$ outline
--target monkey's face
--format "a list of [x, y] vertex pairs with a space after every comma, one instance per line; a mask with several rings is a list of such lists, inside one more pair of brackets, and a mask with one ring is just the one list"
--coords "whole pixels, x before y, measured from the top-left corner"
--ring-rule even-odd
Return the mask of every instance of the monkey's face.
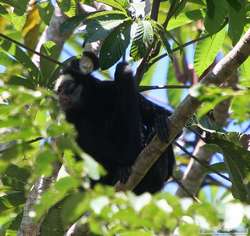
[[81, 97], [83, 89], [82, 85], [77, 83], [69, 74], [62, 74], [57, 80], [55, 86], [55, 91], [57, 92], [59, 100], [60, 105], [63, 111], [67, 111], [71, 109], [80, 109], [82, 104]]

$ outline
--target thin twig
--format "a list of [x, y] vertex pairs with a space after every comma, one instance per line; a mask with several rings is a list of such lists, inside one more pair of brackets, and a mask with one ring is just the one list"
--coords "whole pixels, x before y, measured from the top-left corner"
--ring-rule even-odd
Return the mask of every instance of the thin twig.
[[153, 85], [151, 86], [140, 86], [139, 88], [139, 92], [147, 91], [150, 90], [165, 89], [188, 89], [192, 86], [186, 85], [155, 85], [155, 86]]
[[[172, 52], [175, 52], [180, 50], [190, 45], [202, 40], [211, 36], [211, 34], [207, 34], [205, 35], [204, 35], [196, 39], [190, 41], [184, 44], [173, 49]], [[149, 66], [153, 65], [153, 64], [167, 56], [169, 56], [169, 54], [167, 53], [165, 53], [153, 59], [152, 60], [149, 64]]]
[[188, 196], [192, 198], [195, 202], [200, 203], [202, 202], [195, 196], [190, 192], [189, 191], [182, 183], [182, 182], [177, 179], [176, 177], [172, 176], [173, 180], [186, 192]]
[[39, 56], [44, 58], [58, 65], [63, 65], [62, 63], [48, 56], [36, 51], [35, 50], [30, 48], [23, 44], [5, 35], [1, 33], [0, 32], [0, 37], [1, 37], [9, 41], [10, 41], [15, 44], [35, 54], [39, 55]]
[[155, 20], [156, 21], [157, 21], [159, 10], [160, 4], [160, 0], [154, 0], [152, 6], [151, 15], [151, 19]]
[[[207, 34], [205, 35], [204, 35], [200, 37], [190, 41], [173, 49], [172, 52], [175, 52], [180, 50], [190, 45], [200, 41], [209, 37], [215, 34]], [[149, 67], [153, 64], [165, 57], [170, 55], [167, 53], [165, 53], [155, 58], [149, 63], [148, 64]], [[224, 23], [222, 25], [220, 30], [224, 28], [228, 22], [228, 19], [226, 19]]]
[[[29, 144], [40, 141], [41, 140], [45, 138], [43, 137], [38, 137], [31, 140], [25, 141], [24, 140], [23, 144]], [[21, 143], [13, 143], [15, 144], [11, 144], [6, 148], [2, 150], [0, 150], [0, 153], [3, 153], [9, 150], [15, 146], [16, 146]]]
[[232, 181], [226, 176], [220, 173], [210, 166], [200, 160], [195, 156], [191, 153], [185, 148], [176, 141], [173, 143], [178, 147], [185, 153], [196, 161], [202, 166], [206, 169], [208, 170], [212, 170], [214, 173], [218, 175], [222, 178], [230, 182]]

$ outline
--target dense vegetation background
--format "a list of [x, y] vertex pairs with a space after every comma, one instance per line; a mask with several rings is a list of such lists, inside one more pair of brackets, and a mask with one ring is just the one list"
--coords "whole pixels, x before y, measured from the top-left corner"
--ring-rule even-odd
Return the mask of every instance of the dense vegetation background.
[[[250, 0], [197, 0], [135, 1], [131, 3], [127, 0], [84, 1], [76, 0], [41, 1], [27, 0], [0, 0], [0, 215], [0, 235], [115, 235], [132, 236], [167, 235], [175, 233], [179, 235], [198, 235], [202, 232], [211, 234], [216, 231], [249, 234], [250, 220], [250, 145], [250, 124], [249, 120], [250, 108], [250, 58]], [[94, 189], [89, 189], [89, 178], [96, 179], [105, 172], [90, 157], [79, 149], [74, 141], [75, 132], [72, 126], [65, 121], [57, 103], [57, 98], [53, 91], [53, 86], [60, 70], [69, 57], [82, 55], [82, 41], [85, 41], [85, 50], [99, 51], [101, 70], [98, 75], [103, 79], [112, 79], [113, 66], [124, 54], [133, 66], [137, 82], [142, 90], [152, 85], [168, 85], [168, 89], [164, 90], [154, 98], [168, 103], [175, 111], [170, 119], [173, 125], [170, 134], [170, 141], [184, 128], [183, 135], [174, 143], [177, 162], [174, 178], [168, 183], [163, 192], [153, 195], [146, 193], [138, 197], [130, 192], [116, 192], [114, 188], [97, 185]], [[169, 144], [159, 142], [156, 137], [149, 146], [148, 151], [140, 155], [141, 160], [154, 160], [160, 155], [153, 151], [155, 146], [164, 147]], [[133, 174], [124, 189], [131, 190], [137, 181]], [[81, 161], [76, 162], [73, 153], [78, 153], [82, 157]], [[142, 161], [135, 168], [145, 169]]]

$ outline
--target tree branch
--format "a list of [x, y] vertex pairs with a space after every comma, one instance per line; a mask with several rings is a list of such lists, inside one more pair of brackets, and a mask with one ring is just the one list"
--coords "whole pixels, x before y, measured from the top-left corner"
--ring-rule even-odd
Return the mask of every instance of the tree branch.
[[[136, 185], [140, 182], [147, 172], [155, 162], [161, 155], [181, 131], [184, 126], [189, 119], [197, 110], [200, 107], [201, 103], [198, 99], [190, 95], [188, 95], [177, 108], [173, 114], [169, 118], [171, 123], [170, 128], [169, 141], [165, 143], [161, 142], [157, 136], [155, 136], [147, 147], [141, 152], [136, 161], [132, 169], [132, 172], [126, 184], [117, 186], [117, 190], [130, 190], [134, 189]], [[250, 54], [250, 28], [241, 39], [231, 51], [204, 77], [200, 83], [205, 84], [214, 84], [219, 85], [226, 81], [229, 75], [230, 75], [247, 59]]]
[[153, 3], [151, 13], [151, 18], [156, 21], [157, 21], [158, 15], [160, 4], [160, 0], [154, 0]]

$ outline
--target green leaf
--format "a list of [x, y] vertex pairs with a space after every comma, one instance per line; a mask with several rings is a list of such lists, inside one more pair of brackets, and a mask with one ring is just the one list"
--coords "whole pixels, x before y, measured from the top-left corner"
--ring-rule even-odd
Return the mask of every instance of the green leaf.
[[48, 149], [42, 151], [37, 155], [35, 165], [34, 172], [37, 177], [42, 176], [49, 176], [52, 174], [53, 170], [53, 164], [57, 159], [57, 157], [53, 151]]
[[154, 38], [154, 31], [150, 21], [143, 20], [142, 22], [144, 30], [143, 38], [143, 42], [147, 48], [148, 47], [151, 45], [152, 45]]
[[98, 40], [104, 40], [112, 31], [115, 28], [124, 22], [127, 17], [128, 16], [118, 11], [103, 11], [105, 12], [100, 12], [93, 14], [86, 18], [87, 27], [86, 28], [87, 34], [85, 39], [89, 42], [94, 42]]
[[41, 2], [38, 4], [37, 5], [39, 12], [39, 14], [41, 18], [46, 25], [49, 25], [50, 21], [51, 18], [53, 14], [54, 8], [51, 2], [49, 1], [44, 1], [46, 2]]
[[61, 214], [61, 205], [60, 203], [48, 211], [42, 222], [42, 226], [41, 224], [39, 235], [42, 236], [46, 236], [50, 235], [57, 236], [61, 236], [65, 234], [65, 225], [63, 225]]
[[211, 34], [218, 32], [223, 24], [227, 15], [228, 11], [227, 4], [226, 0], [207, 0], [207, 10], [204, 23], [206, 30]]
[[137, 22], [137, 26], [135, 34], [133, 38], [133, 39], [130, 51], [130, 56], [133, 57], [134, 60], [138, 60], [145, 56], [146, 53], [149, 46], [151, 46], [154, 40], [154, 33], [153, 28], [150, 21], [144, 20], [143, 20], [138, 23]]
[[14, 190], [18, 190], [23, 191], [26, 183], [30, 175], [30, 170], [29, 172], [28, 168], [20, 167], [16, 165], [12, 164], [11, 163], [2, 175], [1, 180], [3, 184], [3, 185], [11, 187]]
[[198, 116], [201, 117], [206, 114], [216, 106], [214, 105], [216, 105], [224, 100], [236, 95], [237, 92], [234, 91], [230, 89], [225, 88], [221, 88], [217, 86], [211, 85], [198, 84], [193, 86], [190, 90], [190, 94], [195, 97], [200, 101], [202, 102], [202, 106], [199, 108], [198, 112]]
[[8, 14], [8, 12], [6, 8], [7, 7], [5, 7], [1, 5], [0, 6], [0, 15], [4, 15]]
[[62, 207], [61, 214], [63, 222], [67, 225], [74, 222], [80, 217], [84, 215], [84, 213], [88, 211], [89, 209], [89, 201], [85, 193], [77, 193], [68, 197], [65, 201]]
[[13, 43], [8, 42], [10, 41], [2, 40], [1, 44], [0, 42], [2, 48], [14, 57], [18, 62], [22, 64], [33, 77], [34, 78], [28, 78], [28, 80], [36, 79], [40, 77], [40, 72], [36, 65], [33, 63], [29, 55], [26, 55], [28, 54]]
[[[248, 121], [250, 118], [250, 105], [249, 100], [250, 92], [249, 90], [245, 90], [240, 96], [234, 96], [231, 105], [232, 113], [231, 117], [237, 121], [242, 122]], [[250, 78], [249, 76], [248, 78]], [[248, 82], [249, 84], [249, 81]]]
[[25, 200], [24, 192], [19, 192], [19, 191], [17, 192], [12, 192], [8, 193], [0, 198], [0, 212], [2, 212], [4, 210], [18, 207], [19, 205], [24, 204]]
[[86, 17], [86, 15], [78, 15], [71, 17], [65, 20], [60, 26], [60, 31], [62, 34], [66, 34], [72, 32], [72, 29], [75, 29]]
[[247, 13], [246, 6], [246, 1], [244, 0], [242, 0], [240, 5], [240, 9], [237, 10], [233, 7], [229, 6], [229, 23], [228, 34], [232, 41], [233, 45], [234, 45], [237, 43], [241, 36], [243, 32], [246, 20]]
[[231, 7], [234, 8], [235, 11], [239, 11], [241, 8], [241, 0], [226, 0]]
[[77, 1], [75, 0], [58, 0], [57, 2], [62, 11], [69, 17], [75, 16], [76, 15]]
[[194, 69], [198, 76], [201, 76], [204, 71], [214, 62], [215, 58], [222, 46], [224, 41], [225, 35], [225, 29], [223, 29], [211, 37], [210, 37], [198, 42], [198, 43], [195, 50], [194, 61]]
[[124, 9], [128, 7], [130, 3], [130, 1], [128, 0], [114, 0], [121, 5]]
[[[40, 85], [46, 87], [48, 83], [48, 78], [50, 77], [57, 65], [57, 64], [54, 63], [43, 57], [41, 57], [40, 60], [40, 69], [42, 74], [41, 78], [39, 82]], [[46, 55], [50, 57], [51, 58], [56, 59], [58, 58], [61, 51], [61, 46], [51, 41], [46, 41], [41, 47], [40, 52], [44, 55]]]
[[125, 7], [129, 6], [128, 5], [128, 1], [124, 0], [118, 0], [120, 1], [112, 0], [98, 0], [98, 2], [101, 2], [112, 7], [113, 8], [121, 11], [126, 12]]
[[181, 236], [199, 235], [200, 233], [200, 227], [198, 225], [192, 224], [191, 224], [184, 223], [180, 225], [179, 230]]
[[242, 70], [240, 70], [241, 74], [241, 78], [242, 78], [240, 82], [242, 84], [240, 85], [246, 86], [250, 86], [250, 82], [248, 78], [250, 78], [250, 69], [249, 71], [250, 65], [250, 57], [241, 65], [240, 69]]
[[5, 143], [12, 142], [10, 141], [17, 140], [27, 140], [31, 137], [37, 136], [41, 135], [33, 128], [29, 128], [31, 129], [20, 129], [4, 135], [1, 135], [0, 140], [0, 142]]
[[51, 207], [55, 204], [57, 203], [65, 197], [67, 193], [73, 189], [77, 188], [79, 185], [79, 183], [75, 178], [71, 177], [64, 177], [59, 180], [44, 193], [43, 194], [39, 202], [36, 207], [36, 218], [38, 219]]
[[202, 10], [192, 10], [190, 11], [185, 11], [181, 13], [176, 17], [175, 18], [173, 17], [171, 18], [167, 26], [167, 30], [169, 31], [174, 29], [185, 25], [198, 20], [202, 19], [204, 16], [204, 14]]
[[100, 66], [103, 70], [107, 69], [117, 62], [125, 52], [125, 51], [128, 46], [130, 42], [130, 34], [132, 21], [129, 17], [124, 23], [115, 28], [106, 38], [103, 42], [103, 44], [100, 51]]
[[229, 174], [230, 179], [232, 182], [232, 192], [234, 197], [244, 202], [250, 203], [250, 180], [249, 176], [250, 170], [250, 152], [243, 148], [239, 142], [240, 136], [238, 133], [230, 133], [226, 134], [216, 133], [211, 136], [211, 142], [219, 146], [224, 156], [225, 165]]
[[27, 8], [27, 3], [28, 5], [29, 0], [24, 0], [20, 1], [14, 0], [1, 0], [1, 2], [9, 5], [13, 7], [14, 9], [14, 13], [20, 16], [24, 15], [25, 12]]

